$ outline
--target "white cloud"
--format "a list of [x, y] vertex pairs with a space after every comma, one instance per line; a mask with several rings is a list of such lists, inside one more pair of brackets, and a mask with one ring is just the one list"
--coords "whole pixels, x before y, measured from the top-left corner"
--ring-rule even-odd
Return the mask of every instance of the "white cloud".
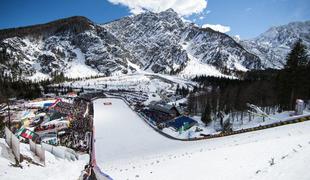
[[205, 10], [199, 13], [195, 14], [194, 14], [191, 16], [186, 18], [196, 19], [196, 21], [199, 20], [200, 22], [205, 19], [206, 19], [207, 15], [211, 13], [211, 11], [209, 10]]
[[203, 27], [201, 28], [206, 28], [208, 27], [216, 31], [218, 31], [224, 33], [228, 32], [232, 29], [228, 26], [226, 26], [218, 24], [214, 25], [210, 24], [205, 24], [201, 26]]
[[232, 37], [234, 38], [233, 39], [237, 42], [239, 42], [241, 39], [240, 35], [236, 35]]
[[142, 13], [143, 12], [147, 10], [149, 11], [156, 12], [160, 12], [170, 8], [174, 9], [179, 15], [184, 16], [188, 16], [193, 14], [202, 12], [207, 6], [207, 0], [155, 0], [107, 0], [110, 2], [114, 4], [118, 4], [126, 6], [130, 9], [131, 13], [136, 14]]

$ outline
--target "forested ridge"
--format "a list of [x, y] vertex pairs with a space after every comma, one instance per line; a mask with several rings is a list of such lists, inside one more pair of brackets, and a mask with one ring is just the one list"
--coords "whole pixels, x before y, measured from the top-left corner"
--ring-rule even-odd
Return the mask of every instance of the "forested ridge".
[[35, 35], [39, 36], [50, 35], [58, 33], [65, 32], [69, 29], [71, 31], [78, 34], [78, 33], [82, 32], [91, 28], [92, 22], [88, 19], [84, 17], [80, 16], [74, 16], [72, 17], [71, 17], [54, 21], [44, 24], [35, 25], [31, 26], [14, 28], [0, 30], [0, 40], [13, 37], [23, 37], [29, 35]]
[[247, 103], [254, 104], [260, 107], [269, 114], [275, 111], [294, 110], [295, 99], [302, 99], [306, 101], [310, 99], [310, 63], [307, 54], [306, 48], [301, 41], [297, 41], [291, 51], [287, 56], [287, 63], [284, 69], [280, 70], [270, 69], [245, 72], [240, 79], [234, 79], [215, 77], [210, 77], [202, 76], [196, 77], [192, 80], [199, 83], [199, 86], [195, 87], [188, 97], [188, 109], [191, 114], [202, 114], [202, 120], [208, 123], [212, 120], [211, 116], [216, 118], [219, 114], [235, 112], [241, 112], [241, 116], [243, 116], [243, 112], [246, 113], [248, 109]]

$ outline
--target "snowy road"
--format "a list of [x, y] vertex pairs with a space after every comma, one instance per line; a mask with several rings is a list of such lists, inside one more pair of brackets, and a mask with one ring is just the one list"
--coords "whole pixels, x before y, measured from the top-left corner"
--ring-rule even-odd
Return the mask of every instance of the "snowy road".
[[[310, 159], [310, 122], [306, 122], [253, 132], [221, 138], [192, 142], [183, 142], [167, 139], [156, 132], [141, 120], [122, 100], [109, 98], [94, 100], [94, 124], [96, 129], [95, 136], [95, 150], [97, 163], [102, 170], [113, 178], [118, 180], [133, 179], [153, 180], [193, 179], [197, 180], [210, 179], [296, 179], [302, 180], [310, 179], [309, 163]], [[105, 102], [111, 102], [113, 105], [104, 105]]]

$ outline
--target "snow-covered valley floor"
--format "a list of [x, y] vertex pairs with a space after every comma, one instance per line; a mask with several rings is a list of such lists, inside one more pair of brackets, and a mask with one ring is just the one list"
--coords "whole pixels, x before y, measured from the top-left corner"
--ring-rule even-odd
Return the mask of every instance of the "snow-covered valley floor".
[[132, 91], [141, 91], [149, 93], [159, 92], [162, 91], [169, 92], [174, 94], [177, 86], [178, 85], [181, 87], [193, 88], [193, 86], [198, 84], [190, 80], [176, 76], [151, 73], [143, 72], [138, 73], [107, 77], [94, 78], [90, 79], [85, 79], [74, 81], [65, 82], [60, 84], [59, 85], [76, 88], [83, 88], [87, 89], [88, 88], [100, 90], [113, 90], [124, 89]]
[[[151, 128], [142, 120], [120, 99], [107, 98], [94, 101], [94, 124], [96, 129], [95, 138], [95, 148], [97, 164], [104, 172], [110, 175], [114, 179], [118, 180], [134, 179], [153, 180], [193, 179], [197, 180], [214, 179], [232, 179], [236, 180], [251, 179], [291, 179], [306, 180], [310, 179], [310, 135], [310, 121], [306, 122], [273, 128], [264, 130], [226, 137], [192, 142], [185, 142], [172, 140], [162, 136]], [[104, 105], [104, 102], [111, 102], [113, 105]]]

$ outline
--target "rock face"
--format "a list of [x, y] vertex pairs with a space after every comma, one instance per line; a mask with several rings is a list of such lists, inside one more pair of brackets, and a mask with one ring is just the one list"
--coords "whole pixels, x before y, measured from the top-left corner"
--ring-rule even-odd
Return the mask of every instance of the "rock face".
[[304, 22], [293, 22], [286, 25], [271, 28], [261, 35], [254, 39], [249, 40], [241, 41], [241, 43], [246, 49], [254, 54], [258, 55], [262, 61], [262, 66], [265, 68], [282, 68], [286, 62], [286, 57], [291, 49], [293, 44], [300, 38], [308, 48], [308, 52], [310, 49], [310, 21], [306, 21]]
[[106, 24], [96, 24], [83, 17], [72, 17], [40, 25], [4, 30], [0, 30], [0, 72], [13, 75], [29, 77], [34, 76], [49, 76], [55, 72], [64, 72], [65, 76], [76, 77], [87, 76], [100, 74], [109, 76], [110, 75], [131, 73], [140, 70], [157, 73], [172, 74], [179, 74], [190, 62], [194, 60], [200, 63], [212, 66], [219, 70], [228, 68], [235, 70], [258, 69], [263, 68], [260, 58], [247, 50], [233, 39], [227, 35], [208, 28], [204, 29], [198, 27], [193, 24], [184, 21], [171, 9], [158, 13], [147, 12], [139, 15], [126, 17]]
[[[127, 62], [138, 62], [130, 53], [121, 46], [119, 41], [103, 27], [96, 25], [84, 17], [73, 17], [57, 21], [46, 24], [23, 28], [4, 30], [0, 31], [0, 52], [1, 68], [2, 72], [6, 72], [15, 75], [20, 75], [31, 76], [38, 72], [45, 74], [50, 74], [54, 72], [63, 72], [70, 77], [73, 77], [89, 75], [89, 71], [93, 71], [91, 75], [95, 75], [99, 73], [109, 75], [115, 71], [126, 72], [131, 69]], [[90, 66], [87, 72], [80, 72], [77, 74], [72, 74], [72, 71], [77, 72], [75, 68], [81, 68], [78, 65]]]
[[201, 29], [194, 26], [191, 26], [184, 34], [184, 42], [188, 44], [187, 48], [190, 53], [196, 58], [205, 63], [210, 64], [218, 68], [227, 68], [235, 70], [254, 69], [262, 69], [261, 65], [260, 60], [256, 55], [252, 54], [247, 51], [239, 44], [237, 42], [227, 35], [219, 32], [213, 31], [211, 28]]
[[258, 57], [248, 52], [230, 37], [225, 34], [218, 32], [216, 32], [208, 28], [206, 29], [199, 28], [193, 24], [185, 23], [171, 8], [158, 14], [150, 12], [131, 17], [127, 17], [101, 26], [105, 28], [121, 41], [126, 49], [128, 49], [143, 64], [142, 68], [145, 70], [150, 70], [154, 72], [176, 73], [182, 70], [186, 65], [189, 60], [189, 54], [204, 63], [212, 65], [220, 69], [225, 68], [238, 69], [239, 67], [251, 69], [257, 69], [261, 68], [260, 61]]

